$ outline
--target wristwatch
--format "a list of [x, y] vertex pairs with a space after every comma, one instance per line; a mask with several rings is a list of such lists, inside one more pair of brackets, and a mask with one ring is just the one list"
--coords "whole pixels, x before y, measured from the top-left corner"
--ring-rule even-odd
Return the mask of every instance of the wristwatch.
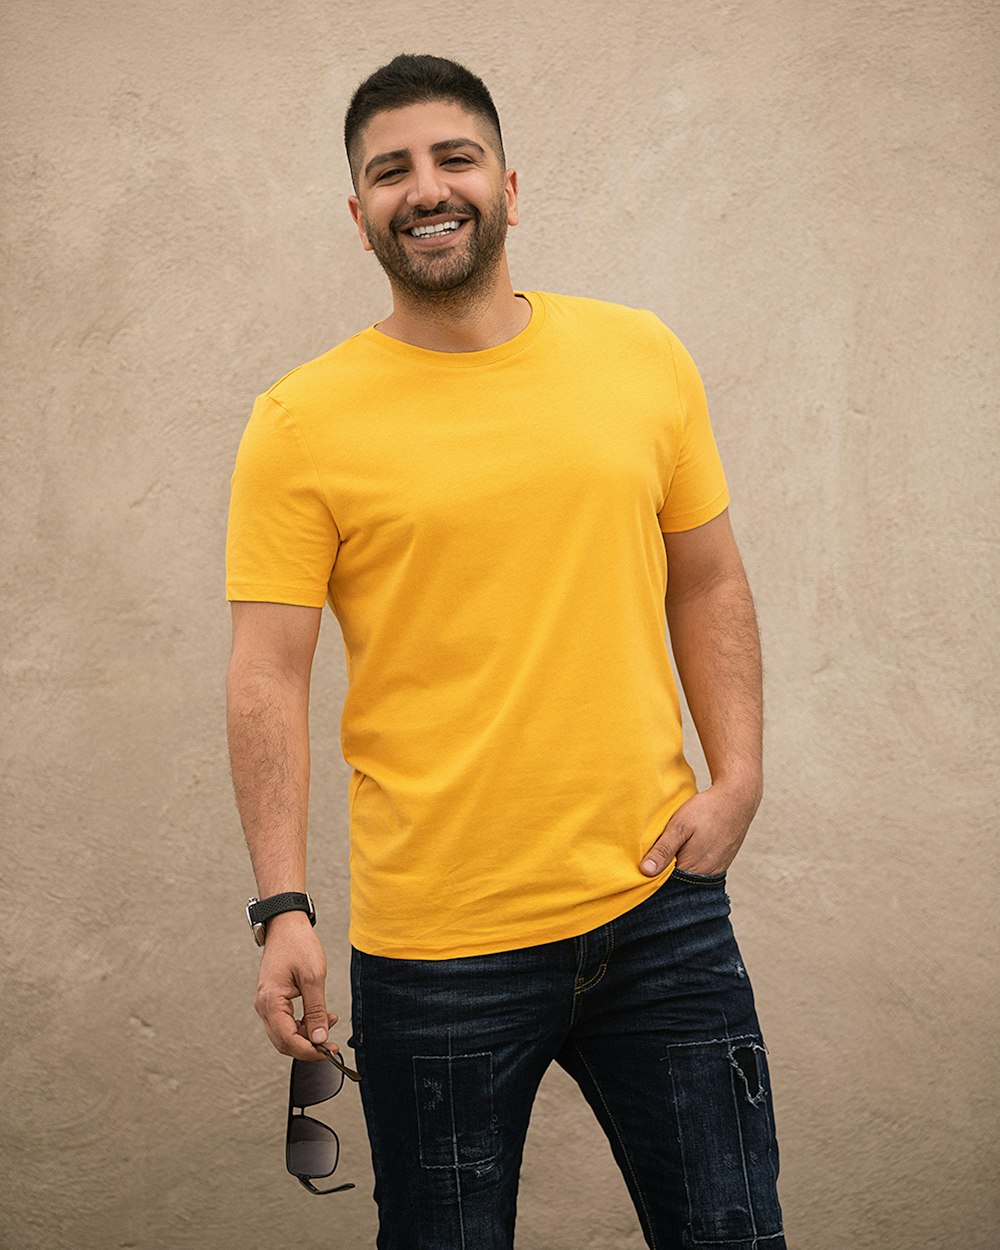
[[255, 897], [249, 899], [246, 909], [246, 913], [256, 944], [261, 947], [265, 944], [265, 929], [267, 921], [284, 912], [299, 910], [306, 912], [312, 925], [316, 925], [316, 910], [309, 893], [285, 892], [260, 900]]

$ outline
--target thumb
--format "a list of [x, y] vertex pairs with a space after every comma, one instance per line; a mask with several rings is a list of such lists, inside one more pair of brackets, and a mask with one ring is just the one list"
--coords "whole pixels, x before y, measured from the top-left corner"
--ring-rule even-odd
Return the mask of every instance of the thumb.
[[646, 875], [652, 877], [660, 874], [675, 859], [677, 852], [686, 838], [680, 827], [670, 820], [659, 837], [644, 857], [640, 865], [640, 870]]
[[328, 1031], [329, 1015], [326, 1008], [322, 985], [318, 984], [310, 987], [301, 987], [303, 1006], [303, 1020], [306, 1034], [313, 1043], [324, 1043], [328, 1037]]

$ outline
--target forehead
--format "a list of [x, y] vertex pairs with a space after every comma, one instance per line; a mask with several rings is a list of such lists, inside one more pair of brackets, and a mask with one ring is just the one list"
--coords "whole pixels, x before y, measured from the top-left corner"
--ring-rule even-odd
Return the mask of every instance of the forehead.
[[460, 137], [472, 138], [489, 151], [496, 142], [483, 119], [456, 103], [445, 101], [430, 101], [382, 111], [372, 117], [361, 134], [360, 153], [362, 162], [381, 152], [408, 149], [412, 152], [429, 149], [433, 144]]

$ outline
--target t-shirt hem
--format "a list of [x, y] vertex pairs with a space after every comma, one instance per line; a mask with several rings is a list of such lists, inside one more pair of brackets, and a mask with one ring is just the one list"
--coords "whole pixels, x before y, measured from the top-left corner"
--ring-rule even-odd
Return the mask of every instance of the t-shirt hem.
[[292, 606], [323, 607], [326, 602], [326, 589], [319, 595], [314, 591], [306, 591], [296, 587], [235, 583], [227, 583], [226, 592], [227, 602], [268, 602]]
[[650, 898], [672, 875], [673, 867], [672, 863], [668, 870], [645, 885], [629, 892], [624, 901], [621, 895], [605, 901], [616, 905], [606, 908], [595, 908], [582, 923], [579, 918], [574, 925], [553, 925], [533, 932], [531, 941], [526, 943], [519, 937], [509, 936], [488, 941], [474, 941], [441, 947], [422, 947], [381, 941], [361, 932], [352, 922], [349, 933], [350, 944], [362, 953], [387, 958], [421, 960], [442, 960], [492, 954], [542, 945], [577, 937], [618, 918]]
[[730, 500], [728, 489], [725, 489], [710, 502], [703, 505], [698, 509], [684, 513], [677, 517], [672, 518], [666, 523], [660, 522], [661, 531], [665, 533], [675, 533], [682, 532], [695, 528], [716, 518], [729, 506]]

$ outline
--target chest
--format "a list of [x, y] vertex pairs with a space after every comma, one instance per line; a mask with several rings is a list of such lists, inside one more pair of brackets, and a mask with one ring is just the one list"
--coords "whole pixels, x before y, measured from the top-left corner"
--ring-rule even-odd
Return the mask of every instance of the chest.
[[519, 378], [516, 370], [480, 377], [447, 374], [386, 402], [378, 395], [356, 397], [352, 407], [333, 413], [323, 431], [319, 469], [343, 540], [439, 538], [485, 519], [517, 526], [546, 515], [564, 516], [585, 501], [589, 509], [660, 509], [676, 459], [681, 418], [669, 396], [631, 379], [627, 370], [617, 371], [614, 384], [597, 382], [585, 371], [566, 371], [546, 382]]

